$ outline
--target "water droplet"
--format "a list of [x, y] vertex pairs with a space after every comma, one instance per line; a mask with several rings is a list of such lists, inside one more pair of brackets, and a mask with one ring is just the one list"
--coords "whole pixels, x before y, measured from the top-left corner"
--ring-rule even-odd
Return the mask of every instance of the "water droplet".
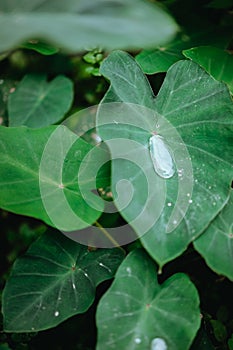
[[134, 340], [136, 344], [140, 344], [141, 343], [141, 339], [139, 338], [135, 338]]
[[213, 202], [213, 206], [217, 205], [216, 204], [216, 202]]
[[161, 338], [154, 338], [151, 343], [151, 350], [167, 350], [167, 345], [165, 341]]
[[187, 193], [187, 197], [190, 197], [190, 193]]
[[165, 179], [170, 178], [173, 176], [175, 172], [173, 159], [170, 151], [168, 147], [163, 140], [163, 139], [160, 135], [156, 134], [149, 138], [149, 146], [150, 154], [154, 168], [155, 172], [161, 177]]
[[188, 202], [191, 204], [193, 202], [191, 198]]
[[36, 328], [32, 327], [31, 330], [34, 331], [35, 329]]
[[57, 311], [55, 311], [54, 316], [57, 317], [59, 316], [59, 312]]
[[75, 291], [76, 287], [74, 283], [72, 283], [72, 286]]
[[172, 203], [170, 202], [166, 204], [168, 205], [166, 206], [171, 207], [172, 205]]
[[127, 267], [126, 270], [128, 273], [129, 274], [131, 274], [131, 268], [129, 267]]

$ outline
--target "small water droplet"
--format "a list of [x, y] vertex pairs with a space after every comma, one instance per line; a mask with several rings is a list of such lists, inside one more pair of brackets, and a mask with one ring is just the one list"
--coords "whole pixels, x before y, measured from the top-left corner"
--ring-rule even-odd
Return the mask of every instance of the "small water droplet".
[[31, 330], [34, 331], [35, 329], [36, 328], [32, 327]]
[[217, 205], [216, 204], [216, 202], [213, 202], [213, 206]]
[[170, 202], [166, 204], [168, 205], [166, 206], [171, 207], [172, 205], [172, 203]]
[[191, 204], [193, 201], [191, 198], [188, 202]]
[[151, 343], [151, 350], [167, 350], [167, 345], [165, 341], [161, 338], [154, 338]]
[[75, 291], [76, 287], [74, 283], [72, 283], [72, 286]]
[[134, 339], [134, 340], [136, 344], [140, 344], [141, 343], [141, 339], [137, 337], [137, 338]]
[[126, 270], [128, 273], [129, 274], [131, 274], [131, 268], [129, 267], [127, 267]]
[[57, 317], [59, 316], [59, 312], [57, 311], [55, 311], [54, 316]]
[[190, 197], [190, 193], [187, 193], [187, 197]]

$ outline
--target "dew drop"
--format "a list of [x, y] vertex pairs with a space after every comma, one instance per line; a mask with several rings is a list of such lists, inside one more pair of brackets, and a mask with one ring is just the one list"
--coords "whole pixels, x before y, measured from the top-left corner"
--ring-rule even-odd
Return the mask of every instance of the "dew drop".
[[57, 311], [55, 311], [54, 316], [57, 317], [59, 316], [59, 312]]
[[191, 204], [193, 202], [191, 198], [188, 202]]
[[131, 274], [131, 268], [129, 267], [127, 267], [126, 270], [128, 273], [129, 274]]
[[172, 203], [170, 202], [166, 204], [168, 205], [166, 206], [171, 207], [172, 205]]
[[165, 341], [161, 338], [154, 338], [151, 343], [151, 350], [167, 350], [167, 345]]
[[75, 291], [76, 287], [74, 283], [72, 283], [72, 286]]
[[163, 137], [157, 134], [154, 135], [149, 138], [149, 146], [150, 154], [154, 169], [157, 174], [161, 177], [165, 179], [170, 178], [174, 175], [175, 172], [173, 159], [170, 151], [168, 147], [163, 140]]
[[135, 338], [134, 340], [136, 344], [140, 344], [141, 343], [141, 339], [139, 338]]

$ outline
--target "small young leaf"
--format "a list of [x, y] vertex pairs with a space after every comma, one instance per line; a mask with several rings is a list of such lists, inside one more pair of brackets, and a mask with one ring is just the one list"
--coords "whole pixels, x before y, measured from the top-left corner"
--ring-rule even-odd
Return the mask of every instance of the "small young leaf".
[[55, 123], [62, 119], [71, 106], [73, 98], [73, 89], [71, 80], [63, 76], [58, 76], [50, 82], [46, 82], [46, 76], [42, 75], [26, 75], [19, 84], [16, 89], [16, 91], [9, 95], [8, 103], [9, 121], [9, 126], [20, 126], [24, 125], [33, 128], [37, 128], [50, 125]]
[[42, 42], [38, 40], [32, 40], [27, 42], [26, 42], [21, 45], [21, 47], [26, 49], [33, 50], [43, 55], [52, 55], [58, 52], [59, 50], [59, 49], [48, 44], [44, 42]]
[[142, 249], [132, 251], [123, 262], [116, 273], [115, 279], [109, 290], [105, 294], [100, 301], [97, 310], [97, 317], [98, 339], [97, 350], [108, 349], [159, 349], [188, 350], [200, 325], [199, 298], [196, 289], [187, 276], [180, 273], [174, 275], [161, 285], [157, 283], [156, 267], [151, 259], [144, 253]]
[[74, 242], [57, 231], [50, 230], [31, 245], [31, 246], [25, 255], [17, 259], [13, 267], [11, 275], [5, 287], [3, 294], [3, 303], [2, 310], [4, 318], [4, 330], [8, 332], [28, 332], [37, 331], [54, 327], [66, 319], [76, 314], [84, 312], [89, 308], [94, 299], [96, 286], [103, 281], [113, 277], [118, 266], [121, 262], [124, 256], [122, 249], [101, 249], [93, 251], [89, 251], [87, 247]]

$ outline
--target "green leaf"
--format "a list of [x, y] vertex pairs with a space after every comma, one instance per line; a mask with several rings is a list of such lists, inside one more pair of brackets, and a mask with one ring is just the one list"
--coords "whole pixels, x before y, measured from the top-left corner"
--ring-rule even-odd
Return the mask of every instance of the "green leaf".
[[13, 267], [11, 275], [5, 287], [3, 294], [3, 303], [2, 310], [4, 318], [4, 330], [8, 332], [26, 332], [37, 331], [50, 328], [55, 326], [73, 315], [84, 312], [90, 307], [94, 300], [96, 286], [103, 281], [113, 277], [118, 266], [121, 262], [124, 254], [121, 249], [99, 249], [95, 251], [89, 251], [87, 247], [74, 242], [63, 235], [56, 231], [49, 231], [33, 243], [25, 255], [17, 259]]
[[233, 334], [232, 334], [230, 339], [228, 341], [228, 345], [230, 350], [233, 350]]
[[[127, 207], [116, 204], [123, 217], [134, 229], [141, 238], [142, 243], [151, 256], [162, 266], [182, 253], [191, 241], [195, 240], [205, 229], [223, 207], [228, 199], [231, 181], [233, 176], [232, 162], [233, 124], [233, 110], [232, 101], [228, 90], [225, 85], [216, 81], [196, 64], [190, 61], [181, 61], [172, 66], [169, 70], [158, 96], [154, 100], [148, 81], [132, 57], [125, 53], [117, 51], [109, 55], [101, 67], [101, 73], [110, 80], [111, 85], [102, 103], [120, 101], [148, 107], [152, 112], [137, 113], [135, 108], [123, 118], [116, 124], [118, 116], [113, 113], [108, 113], [108, 122], [112, 125], [99, 127], [100, 136], [104, 140], [122, 139], [117, 144], [123, 148], [121, 158], [112, 161], [112, 191], [115, 197], [120, 194], [125, 197], [131, 188], [126, 189], [124, 178], [130, 183], [134, 190], [132, 197], [128, 199], [129, 203]], [[177, 167], [175, 175], [169, 179], [162, 179], [153, 170], [153, 165], [149, 153], [149, 139], [155, 130], [159, 135], [163, 136], [174, 155], [174, 161]], [[176, 215], [184, 218], [173, 231], [168, 234], [166, 228], [171, 219], [175, 226]], [[143, 237], [143, 231], [147, 222], [152, 222], [161, 208], [161, 213], [159, 218]], [[99, 125], [104, 124], [105, 115], [100, 113], [97, 121]], [[135, 149], [131, 141], [132, 150], [128, 147], [129, 139], [138, 143]], [[189, 206], [187, 212], [183, 214], [183, 202]], [[154, 175], [150, 174], [150, 182], [147, 175], [151, 168]], [[187, 155], [184, 159], [185, 153], [181, 147], [186, 147]], [[109, 146], [113, 158], [115, 150]], [[141, 129], [134, 127], [136, 121]], [[164, 196], [164, 205], [160, 207]], [[137, 217], [137, 224], [134, 224], [135, 217]], [[145, 147], [139, 148], [140, 143]], [[151, 184], [148, 191], [148, 183]]]
[[183, 50], [188, 49], [195, 46], [204, 45], [208, 45], [212, 44], [220, 47], [225, 48], [230, 40], [229, 34], [219, 32], [219, 27], [217, 32], [216, 29], [208, 29], [191, 32], [183, 33], [178, 34], [176, 38], [168, 43], [167, 45], [161, 46], [155, 49], [149, 50], [143, 50], [136, 56], [136, 60], [145, 74], [153, 74], [161, 72], [166, 72], [172, 64], [184, 58], [183, 54]]
[[226, 340], [227, 336], [227, 331], [225, 326], [224, 325], [224, 324], [217, 320], [212, 320], [214, 319], [210, 320], [210, 323], [212, 326], [215, 337], [218, 342], [224, 342]]
[[199, 64], [203, 68], [217, 80], [221, 81], [227, 84], [232, 94], [233, 94], [233, 80], [232, 76], [233, 66], [233, 55], [228, 52], [215, 47], [207, 46], [193, 48], [189, 50], [185, 50], [183, 53], [186, 57]]
[[27, 48], [25, 49], [33, 50], [43, 55], [52, 55], [58, 52], [59, 50], [59, 49], [52, 46], [48, 44], [41, 41], [36, 40], [33, 40], [26, 42], [21, 45], [22, 48]]
[[207, 333], [205, 330], [204, 326], [202, 326], [198, 332], [198, 333], [190, 349], [191, 350], [215, 350], [215, 348], [212, 344], [210, 339], [209, 338]]
[[63, 118], [66, 112], [70, 109], [73, 99], [73, 88], [71, 80], [63, 76], [58, 76], [50, 82], [46, 82], [46, 76], [42, 75], [26, 75], [19, 84], [14, 92], [9, 95], [8, 103], [9, 119], [9, 126], [18, 126], [25, 125], [34, 128], [46, 126], [56, 123]]
[[233, 266], [232, 262], [233, 248], [233, 219], [232, 215], [233, 209], [233, 191], [232, 189], [228, 202], [222, 210], [214, 220], [210, 224], [206, 230], [194, 243], [195, 248], [204, 258], [206, 262], [211, 269], [218, 273], [228, 277], [229, 279], [233, 281]]
[[[104, 205], [100, 198], [91, 192], [95, 187], [92, 169], [98, 161], [109, 157], [101, 147], [96, 147], [94, 155], [89, 157], [86, 164], [84, 159], [93, 147], [63, 126], [52, 126], [39, 129], [29, 129], [25, 127], [13, 128], [0, 127], [0, 207], [18, 214], [31, 216], [43, 220], [48, 224], [65, 231], [69, 231], [83, 228], [93, 223], [101, 215]], [[98, 181], [100, 186], [106, 185], [107, 175], [100, 172]], [[84, 167], [84, 176], [78, 181], [79, 172], [81, 163]], [[90, 198], [88, 202], [83, 196], [83, 192]], [[106, 166], [105, 171], [109, 171]]]
[[214, 0], [212, 1], [206, 6], [211, 8], [222, 9], [229, 8], [233, 6], [233, 1], [231, 0]]
[[160, 343], [162, 349], [184, 350], [189, 348], [200, 325], [199, 299], [198, 294], [194, 286], [186, 275], [179, 273], [174, 275], [161, 285], [158, 284], [154, 264], [142, 250], [135, 250], [128, 255], [119, 268], [116, 274], [115, 279], [109, 290], [105, 294], [100, 301], [97, 310], [98, 345], [96, 349], [114, 349], [118, 348], [125, 349], [157, 349]]
[[69, 0], [65, 1], [61, 0], [53, 0], [48, 2], [43, 0], [37, 0], [32, 2], [29, 0], [25, 0], [23, 8], [16, 0], [11, 1], [5, 0], [0, 3], [0, 51], [5, 51], [13, 48], [24, 41], [30, 39], [41, 39], [58, 46], [70, 52], [82, 51], [88, 47], [94, 47], [101, 46], [108, 49], [120, 48], [138, 48], [161, 44], [171, 39], [178, 27], [173, 19], [157, 5], [144, 2], [143, 0], [115, 0], [114, 2], [110, 0], [83, 1]]

